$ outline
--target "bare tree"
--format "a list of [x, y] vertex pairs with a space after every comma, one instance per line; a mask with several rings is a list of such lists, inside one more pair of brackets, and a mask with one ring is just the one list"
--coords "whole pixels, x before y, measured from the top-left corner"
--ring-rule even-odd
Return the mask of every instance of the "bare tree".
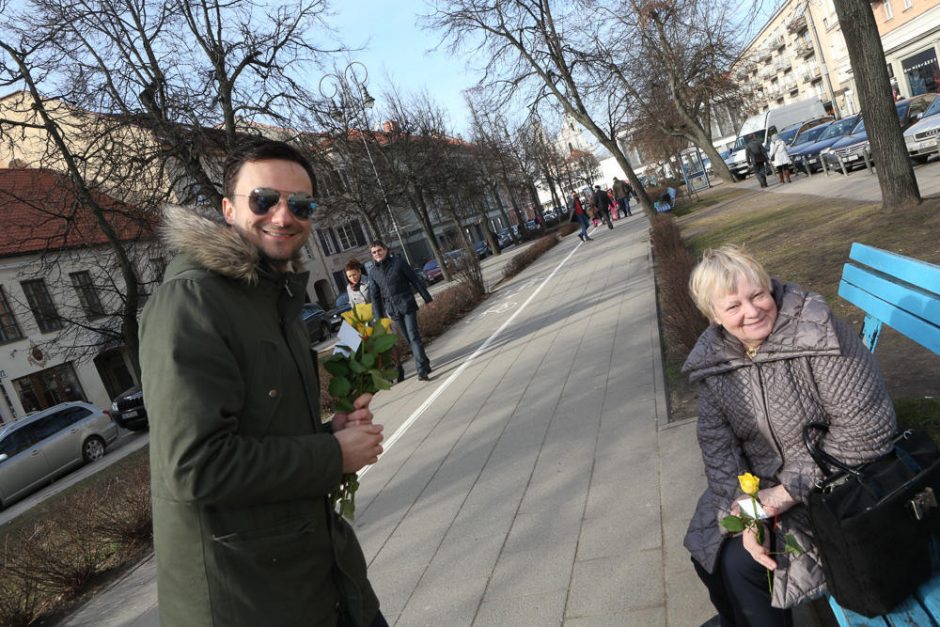
[[921, 202], [920, 191], [899, 125], [886, 66], [884, 53], [871, 5], [853, 0], [833, 0], [851, 62], [867, 131], [870, 140], [884, 207], [889, 210]]
[[[0, 85], [26, 85], [26, 96], [17, 107], [7, 107], [0, 122], [3, 145], [27, 164], [66, 172], [78, 200], [92, 212], [113, 253], [111, 257], [122, 276], [122, 337], [137, 368], [137, 314], [140, 303], [139, 283], [127, 244], [112, 228], [95, 194], [99, 191], [135, 207], [152, 219], [165, 202], [221, 204], [221, 158], [244, 133], [275, 133], [277, 128], [299, 128], [310, 100], [291, 68], [316, 59], [323, 52], [312, 44], [309, 28], [321, 23], [326, 0], [301, 0], [289, 5], [261, 5], [247, 0], [218, 3], [212, 0], [29, 0], [21, 9], [9, 12], [5, 36], [0, 42]], [[74, 218], [67, 212], [61, 212], [63, 222]]]
[[716, 104], [740, 99], [742, 91], [729, 70], [741, 54], [741, 44], [731, 12], [740, 8], [739, 2], [732, 6], [722, 0], [623, 0], [612, 7], [600, 2], [592, 2], [608, 18], [594, 40], [593, 55], [597, 61], [593, 66], [599, 81], [611, 81], [614, 88], [628, 93], [635, 108], [634, 124], [655, 124], [661, 134], [684, 138], [707, 154], [717, 175], [728, 182], [736, 180], [712, 143], [711, 122], [713, 108]]
[[557, 14], [550, 0], [434, 0], [436, 11], [428, 17], [428, 24], [440, 31], [453, 51], [468, 45], [486, 50], [489, 55], [483, 82], [507, 101], [528, 87], [529, 103], [537, 103], [544, 98], [552, 98], [570, 115], [589, 131], [615, 158], [637, 192], [642, 206], [651, 216], [654, 212], [652, 204], [616, 139], [627, 117], [627, 103], [621, 94], [592, 82], [589, 61], [578, 44], [586, 44], [584, 11], [578, 2], [566, 6]]

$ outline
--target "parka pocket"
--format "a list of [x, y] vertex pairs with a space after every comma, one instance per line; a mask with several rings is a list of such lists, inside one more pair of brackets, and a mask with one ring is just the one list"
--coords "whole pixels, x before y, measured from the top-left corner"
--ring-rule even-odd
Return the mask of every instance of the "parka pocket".
[[242, 435], [262, 436], [267, 434], [269, 426], [283, 399], [285, 379], [281, 368], [284, 361], [277, 345], [273, 341], [259, 340], [255, 346], [255, 350], [249, 355], [245, 370], [246, 374], [246, 396], [241, 425]]
[[332, 575], [332, 552], [327, 530], [315, 521], [296, 519], [273, 526], [212, 536], [212, 560], [215, 566], [209, 574], [213, 613], [219, 620], [219, 624], [250, 625], [294, 625], [302, 618], [304, 624], [336, 624], [338, 597]]

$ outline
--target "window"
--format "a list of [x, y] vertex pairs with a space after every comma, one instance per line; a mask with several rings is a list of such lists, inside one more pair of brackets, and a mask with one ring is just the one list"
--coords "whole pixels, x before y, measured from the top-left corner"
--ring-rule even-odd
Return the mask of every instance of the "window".
[[893, 18], [893, 10], [891, 4], [891, 0], [884, 0], [884, 6], [885, 20], [889, 20]]
[[0, 343], [10, 342], [24, 337], [17, 323], [16, 319], [3, 290], [2, 286], [0, 286]]
[[89, 320], [93, 320], [97, 318], [103, 317], [105, 313], [90, 274], [87, 270], [70, 274], [73, 286], [76, 291], [83, 310]]
[[21, 282], [24, 293], [41, 332], [45, 333], [63, 328], [62, 323], [45, 283], [42, 279]]
[[908, 9], [912, 8], [912, 0], [904, 0], [904, 10], [908, 10]]
[[363, 246], [366, 244], [364, 234], [361, 225], [358, 221], [353, 221], [336, 228], [336, 233], [341, 249], [346, 250], [359, 246]]
[[338, 253], [337, 247], [332, 234], [329, 230], [325, 230], [317, 229], [318, 238], [325, 255], [328, 256]]

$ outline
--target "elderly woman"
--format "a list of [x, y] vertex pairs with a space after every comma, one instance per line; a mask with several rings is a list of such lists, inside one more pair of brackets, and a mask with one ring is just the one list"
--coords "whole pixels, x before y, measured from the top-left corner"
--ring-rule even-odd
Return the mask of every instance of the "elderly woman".
[[[790, 607], [825, 593], [825, 582], [803, 504], [820, 473], [801, 440], [803, 427], [811, 421], [830, 424], [821, 448], [848, 464], [858, 464], [887, 453], [896, 428], [894, 411], [873, 356], [845, 323], [835, 317], [821, 296], [771, 279], [761, 265], [742, 248], [728, 246], [706, 252], [689, 279], [694, 302], [711, 323], [698, 340], [683, 368], [699, 391], [698, 438], [704, 461], [708, 488], [699, 500], [685, 539], [697, 573], [707, 587], [721, 625], [791, 625]], [[718, 525], [725, 516], [738, 513], [737, 501], [744, 498], [737, 477], [747, 471], [760, 478], [759, 499], [774, 525], [762, 546], [752, 530], [733, 536]], [[796, 556], [782, 554], [786, 534], [792, 534], [804, 552]]]

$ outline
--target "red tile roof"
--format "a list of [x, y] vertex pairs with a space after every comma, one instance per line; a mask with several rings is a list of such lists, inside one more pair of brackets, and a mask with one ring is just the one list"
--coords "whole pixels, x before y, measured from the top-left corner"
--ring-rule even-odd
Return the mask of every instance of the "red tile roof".
[[[107, 244], [107, 239], [97, 224], [92, 211], [78, 201], [74, 185], [67, 176], [51, 170], [19, 168], [15, 169], [0, 169], [0, 257], [37, 253], [42, 251], [84, 247]], [[155, 224], [141, 211], [104, 194], [92, 191], [92, 198], [105, 209], [105, 219], [117, 232], [122, 241], [132, 241], [152, 238]]]

